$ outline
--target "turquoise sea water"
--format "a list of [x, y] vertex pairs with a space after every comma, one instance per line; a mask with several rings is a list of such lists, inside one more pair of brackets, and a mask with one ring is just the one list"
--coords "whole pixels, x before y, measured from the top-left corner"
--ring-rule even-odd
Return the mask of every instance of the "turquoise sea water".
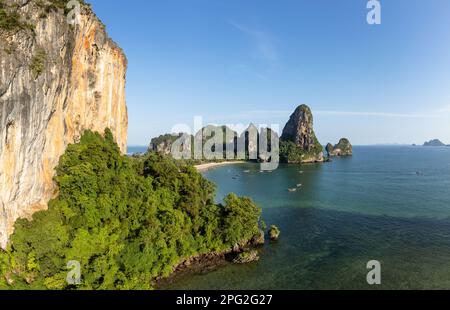
[[130, 155], [136, 154], [139, 153], [143, 153], [147, 152], [148, 148], [148, 146], [128, 146], [127, 150], [127, 154]]
[[[271, 173], [260, 173], [258, 164], [244, 164], [223, 167], [208, 171], [203, 174], [218, 185], [217, 196], [219, 201], [230, 191], [253, 198], [263, 210], [263, 216], [268, 225], [275, 224], [281, 229], [282, 235], [278, 243], [268, 244], [260, 251], [261, 261], [241, 266], [229, 264], [204, 274], [189, 274], [179, 277], [168, 289], [383, 289], [450, 289], [450, 148], [400, 147], [378, 147], [355, 147], [353, 157], [336, 159], [331, 163], [297, 166], [283, 166]], [[382, 286], [370, 287], [366, 281], [366, 263], [371, 260], [380, 260], [382, 271]], [[303, 186], [296, 192], [289, 192], [287, 188], [294, 188], [300, 182]]]

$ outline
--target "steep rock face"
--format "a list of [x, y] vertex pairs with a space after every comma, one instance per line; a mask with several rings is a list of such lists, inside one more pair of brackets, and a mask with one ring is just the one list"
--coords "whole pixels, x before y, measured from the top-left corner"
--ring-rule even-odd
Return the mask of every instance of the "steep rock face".
[[257, 160], [259, 157], [259, 130], [252, 122], [247, 129], [241, 134], [240, 138], [243, 142], [244, 140], [245, 151], [244, 158], [247, 160]]
[[0, 246], [5, 247], [9, 236], [13, 231], [13, 224], [17, 218], [29, 218], [34, 212], [46, 209], [48, 200], [54, 196], [57, 190], [53, 182], [54, 169], [68, 144], [78, 141], [83, 131], [87, 129], [102, 132], [109, 127], [122, 151], [126, 153], [127, 131], [127, 110], [125, 102], [125, 78], [127, 63], [125, 55], [108, 37], [103, 26], [88, 6], [83, 6], [79, 25], [73, 26], [69, 24], [62, 8], [55, 8], [45, 11], [42, 1], [1, 0], [8, 7], [15, 5], [15, 14], [26, 22], [26, 27], [7, 29], [0, 29], [0, 208]]
[[[244, 152], [240, 154], [240, 158], [242, 158], [246, 160], [257, 161], [261, 163], [267, 163], [272, 161], [271, 156], [275, 155], [275, 151], [274, 147], [279, 147], [275, 144], [279, 141], [278, 133], [274, 131], [268, 127], [261, 127], [259, 128], [252, 123], [251, 123], [247, 129], [243, 132], [239, 138], [239, 142], [243, 143]], [[271, 140], [276, 138], [276, 141]]]
[[237, 138], [237, 133], [230, 128], [225, 125], [221, 126], [207, 125], [195, 134], [194, 139], [194, 151], [198, 153], [198, 146], [201, 145], [203, 146], [203, 156], [206, 159], [212, 159], [205, 155], [209, 154], [210, 157], [213, 154], [210, 152], [215, 152], [216, 148], [216, 144], [214, 142], [214, 138], [217, 133], [222, 133], [222, 148], [223, 152], [222, 157], [219, 153], [217, 156], [221, 157], [217, 159], [227, 159], [231, 160], [235, 158], [235, 146]]
[[[165, 155], [173, 155], [172, 151], [178, 148], [180, 153], [184, 150], [189, 158], [194, 158], [194, 151], [198, 146], [202, 152], [201, 155], [205, 155], [208, 150], [215, 151], [216, 146], [213, 142], [216, 133], [222, 132], [222, 139], [223, 157], [218, 160], [251, 160], [264, 161], [259, 149], [260, 145], [260, 133], [263, 132], [267, 135], [267, 144], [272, 136], [270, 128], [262, 128], [259, 130], [254, 124], [250, 124], [240, 135], [235, 131], [225, 125], [221, 126], [209, 125], [198, 131], [195, 136], [180, 133], [175, 135], [171, 134], [165, 134], [152, 139], [148, 149], [150, 151]], [[204, 156], [199, 156], [194, 159], [199, 159], [206, 160]]]
[[353, 148], [349, 140], [345, 138], [341, 138], [343, 139], [340, 139], [339, 143], [334, 146], [331, 145], [333, 144], [328, 143], [326, 147], [326, 151], [327, 151], [329, 157], [342, 156], [351, 156], [353, 153]]
[[175, 141], [180, 138], [180, 135], [165, 134], [158, 137], [152, 139], [150, 144], [149, 147], [149, 151], [156, 152], [165, 155], [169, 155], [171, 154], [172, 146]]
[[329, 142], [326, 146], [326, 151], [328, 155], [328, 157], [331, 157], [334, 151], [334, 146], [330, 143]]
[[285, 162], [294, 163], [321, 162], [324, 160], [323, 155], [323, 148], [316, 136], [313, 127], [313, 116], [309, 107], [305, 105], [300, 105], [291, 116], [283, 131], [281, 138], [280, 150], [282, 158]]

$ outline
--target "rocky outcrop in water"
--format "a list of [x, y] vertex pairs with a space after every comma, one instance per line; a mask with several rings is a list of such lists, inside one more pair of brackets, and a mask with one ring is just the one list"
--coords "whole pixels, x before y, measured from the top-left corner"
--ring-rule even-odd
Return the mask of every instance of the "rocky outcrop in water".
[[271, 241], [278, 241], [279, 238], [281, 233], [278, 227], [274, 225], [272, 225], [269, 229], [268, 233]]
[[253, 262], [259, 261], [260, 258], [257, 250], [248, 250], [250, 251], [245, 251], [241, 253], [240, 253], [233, 259], [233, 263], [238, 264], [247, 264]]
[[424, 143], [424, 147], [425, 146], [437, 147], [446, 146], [445, 144], [438, 139], [434, 139]]
[[327, 153], [329, 157], [342, 156], [351, 156], [353, 153], [353, 148], [349, 140], [345, 138], [342, 138], [339, 142], [339, 143], [334, 146], [330, 143], [327, 144], [326, 149]]
[[13, 224], [17, 218], [30, 218], [33, 213], [47, 208], [47, 202], [58, 192], [53, 182], [54, 169], [68, 144], [77, 142], [83, 132], [87, 129], [104, 133], [104, 128], [110, 128], [122, 152], [126, 152], [127, 138], [127, 110], [125, 102], [125, 78], [127, 63], [124, 53], [107, 35], [103, 25], [87, 5], [82, 5], [79, 25], [69, 25], [63, 8], [68, 1], [31, 0], [27, 1], [11, 0], [0, 0], [0, 7], [3, 19], [0, 25], [0, 192], [0, 246], [5, 247], [8, 237], [13, 231]]
[[300, 163], [323, 162], [324, 158], [323, 153], [323, 148], [316, 137], [313, 126], [313, 116], [310, 108], [305, 105], [301, 105], [294, 111], [284, 129], [281, 137], [280, 148], [280, 155], [283, 161], [290, 163]]

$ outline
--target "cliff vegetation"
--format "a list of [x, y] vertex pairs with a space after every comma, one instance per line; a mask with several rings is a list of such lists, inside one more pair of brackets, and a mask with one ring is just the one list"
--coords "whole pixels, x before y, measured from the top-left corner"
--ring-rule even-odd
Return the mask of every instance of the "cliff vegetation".
[[313, 116], [310, 108], [306, 105], [300, 105], [291, 116], [288, 122], [284, 128], [280, 143], [280, 160], [286, 163], [302, 163], [321, 162], [324, 160], [323, 155], [323, 147], [318, 140], [315, 134], [313, 126]]
[[33, 28], [33, 26], [21, 20], [20, 15], [17, 10], [17, 6], [12, 5], [8, 4], [5, 0], [0, 0], [0, 30], [7, 31], [13, 31], [30, 28]]
[[0, 0], [0, 138], [0, 248], [6, 248], [14, 229], [14, 222], [19, 218], [31, 218], [33, 213], [47, 209], [47, 202], [54, 197], [57, 189], [53, 180], [55, 168], [68, 145], [79, 141], [82, 134], [87, 130], [103, 133], [106, 127], [110, 129], [123, 154], [127, 152], [127, 134], [128, 122], [125, 91], [127, 60], [121, 49], [109, 37], [101, 22], [90, 8], [82, 2], [76, 26], [68, 23], [69, 13], [77, 7], [65, 7], [70, 0]]
[[[22, 218], [16, 222], [14, 234], [6, 252], [0, 252], [0, 289], [151, 289], [153, 280], [169, 275], [177, 265], [192, 257], [207, 253], [224, 251], [245, 244], [261, 232], [261, 210], [248, 198], [240, 198], [233, 194], [228, 195], [221, 206], [214, 202], [215, 186], [200, 175], [193, 167], [156, 153], [149, 153], [145, 157], [131, 158], [121, 155], [119, 147], [114, 141], [111, 131], [107, 129], [104, 137], [97, 133], [86, 131], [78, 144], [71, 144], [60, 159], [55, 180], [59, 189], [58, 197], [50, 201], [48, 210], [35, 213], [32, 222]], [[68, 273], [67, 264], [70, 260], [80, 262], [81, 281], [79, 285], [71, 285], [66, 280]]]
[[334, 145], [334, 146], [330, 143], [327, 144], [326, 149], [328, 156], [328, 157], [343, 156], [352, 156], [353, 152], [353, 147], [349, 140], [346, 138], [341, 138], [338, 144]]

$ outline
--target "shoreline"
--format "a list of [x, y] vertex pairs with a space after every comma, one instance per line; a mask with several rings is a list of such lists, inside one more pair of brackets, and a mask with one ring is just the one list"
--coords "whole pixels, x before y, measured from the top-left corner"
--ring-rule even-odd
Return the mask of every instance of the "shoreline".
[[168, 276], [156, 278], [152, 280], [152, 283], [157, 290], [163, 290], [170, 289], [170, 285], [174, 283], [180, 278], [189, 274], [204, 274], [216, 270], [221, 267], [231, 264], [237, 264], [232, 261], [239, 253], [242, 253], [248, 250], [258, 250], [266, 245], [266, 240], [258, 240], [256, 235], [249, 240], [235, 245], [234, 247], [215, 252], [209, 252], [192, 256], [184, 259], [179, 263], [174, 266], [172, 271]]
[[236, 253], [231, 249], [219, 252], [206, 253], [191, 257], [184, 260], [180, 263], [173, 267], [173, 271], [169, 275], [165, 277], [161, 277], [154, 279], [152, 283], [157, 290], [163, 290], [167, 289], [179, 279], [185, 275], [198, 273], [202, 274], [210, 272], [228, 264], [232, 264], [230, 257]]
[[224, 161], [226, 162], [209, 163], [197, 165], [193, 166], [198, 170], [196, 171], [203, 172], [212, 169], [224, 166], [231, 165], [247, 163], [244, 161]]

